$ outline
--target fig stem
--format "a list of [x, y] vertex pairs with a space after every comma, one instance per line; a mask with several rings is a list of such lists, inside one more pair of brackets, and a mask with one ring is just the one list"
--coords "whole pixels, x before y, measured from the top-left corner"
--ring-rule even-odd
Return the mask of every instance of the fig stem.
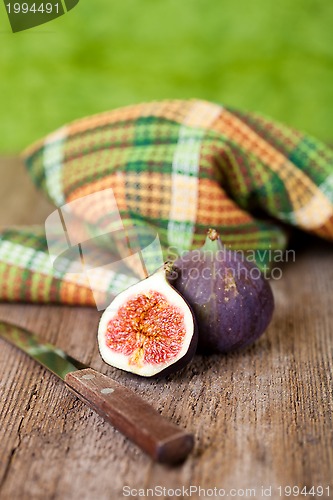
[[207, 236], [204, 244], [201, 249], [203, 251], [217, 252], [222, 250], [226, 250], [220, 239], [218, 231], [212, 228], [210, 228], [207, 232]]
[[171, 261], [166, 261], [165, 263], [164, 261], [163, 268], [167, 276], [171, 274], [173, 271], [173, 262]]
[[210, 240], [213, 241], [217, 240], [219, 238], [219, 234], [217, 230], [213, 228], [209, 228], [208, 232], [207, 230], [207, 235]]

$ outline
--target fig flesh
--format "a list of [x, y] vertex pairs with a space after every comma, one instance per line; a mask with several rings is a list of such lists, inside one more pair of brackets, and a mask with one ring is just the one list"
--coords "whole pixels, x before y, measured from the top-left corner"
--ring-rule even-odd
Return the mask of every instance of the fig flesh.
[[163, 268], [119, 294], [110, 304], [101, 317], [98, 330], [98, 342], [101, 355], [105, 362], [117, 368], [143, 376], [148, 377], [165, 375], [184, 367], [191, 360], [195, 353], [197, 345], [197, 330], [194, 317], [190, 308], [184, 299], [169, 283], [166, 277], [166, 270]]
[[190, 251], [180, 257], [173, 263], [169, 278], [170, 283], [177, 289], [190, 305], [194, 313], [199, 331], [198, 350], [204, 353], [225, 353], [249, 345], [263, 334], [271, 320], [274, 308], [274, 300], [270, 285], [262, 275], [257, 266], [247, 260], [239, 252], [226, 249], [221, 243], [218, 233], [210, 228], [204, 246], [200, 249]]

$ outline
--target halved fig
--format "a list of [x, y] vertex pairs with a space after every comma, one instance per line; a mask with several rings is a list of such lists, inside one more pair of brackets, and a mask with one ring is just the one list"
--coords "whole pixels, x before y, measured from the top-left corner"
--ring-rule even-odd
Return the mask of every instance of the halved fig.
[[197, 330], [194, 317], [190, 308], [184, 299], [168, 282], [166, 278], [166, 270], [162, 268], [147, 278], [132, 286], [118, 295], [104, 312], [101, 318], [98, 331], [98, 342], [101, 355], [105, 362], [114, 367], [146, 377], [165, 375], [184, 367], [194, 356], [197, 344]]

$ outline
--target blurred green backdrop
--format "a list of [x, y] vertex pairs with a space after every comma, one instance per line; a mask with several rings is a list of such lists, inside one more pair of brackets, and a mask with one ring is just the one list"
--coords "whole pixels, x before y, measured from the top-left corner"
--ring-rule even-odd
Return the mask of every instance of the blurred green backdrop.
[[1, 116], [0, 153], [17, 152], [31, 142], [70, 120], [120, 106], [153, 99], [197, 97], [261, 112], [331, 142], [333, 138], [333, 0], [123, 0], [117, 3], [106, 0], [81, 0], [76, 8], [64, 16], [48, 24], [17, 34], [11, 33], [4, 6], [0, 6], [0, 106]]

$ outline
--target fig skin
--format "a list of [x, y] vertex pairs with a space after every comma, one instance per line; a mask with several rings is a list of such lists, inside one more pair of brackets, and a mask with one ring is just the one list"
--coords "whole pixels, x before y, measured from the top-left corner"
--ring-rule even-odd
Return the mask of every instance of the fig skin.
[[[166, 271], [163, 267], [147, 278], [132, 286], [122, 292], [115, 298], [104, 312], [101, 317], [98, 330], [98, 341], [100, 353], [104, 361], [108, 364], [115, 367], [144, 377], [157, 378], [163, 377], [184, 368], [193, 358], [197, 348], [198, 338], [198, 330], [195, 318], [192, 309], [181, 295], [168, 281], [166, 277]], [[130, 300], [140, 295], [149, 295], [149, 292], [156, 292], [164, 296], [170, 305], [175, 306], [184, 313], [184, 323], [186, 332], [181, 349], [174, 358], [169, 359], [165, 362], [151, 364], [146, 361], [141, 359], [138, 364], [128, 363], [130, 355], [127, 355], [122, 352], [117, 352], [108, 347], [106, 339], [107, 330], [109, 323], [118, 313], [121, 307]], [[149, 331], [149, 338], [153, 337]], [[128, 341], [134, 341], [133, 338]]]
[[199, 330], [198, 351], [202, 353], [225, 353], [248, 346], [264, 333], [272, 318], [274, 307], [274, 298], [268, 281], [264, 278], [256, 265], [248, 261], [238, 253], [227, 249], [223, 246], [216, 231], [210, 229], [205, 244], [201, 249], [189, 251], [174, 262], [169, 277], [169, 281], [181, 294], [191, 306], [195, 315]]

